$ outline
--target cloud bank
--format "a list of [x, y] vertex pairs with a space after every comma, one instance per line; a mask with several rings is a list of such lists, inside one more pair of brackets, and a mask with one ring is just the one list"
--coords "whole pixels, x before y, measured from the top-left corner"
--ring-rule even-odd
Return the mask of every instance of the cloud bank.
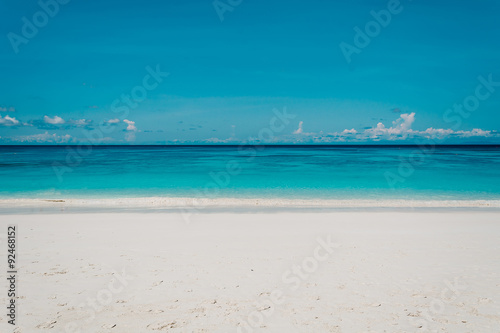
[[[252, 136], [242, 140], [235, 136], [235, 125], [231, 125], [231, 136], [227, 138], [218, 138], [214, 137], [194, 140], [184, 139], [178, 139], [162, 141], [163, 143], [178, 144], [321, 144], [350, 143], [373, 143], [380, 142], [415, 143], [415, 140], [439, 141], [453, 139], [452, 143], [469, 142], [492, 142], [491, 138], [497, 141], [500, 135], [497, 131], [474, 128], [470, 130], [458, 130], [430, 127], [424, 130], [416, 130], [412, 128], [416, 121], [416, 113], [403, 113], [389, 125], [379, 122], [373, 126], [357, 130], [353, 128], [335, 132], [306, 132], [306, 123], [300, 120], [295, 130], [290, 129], [288, 134], [278, 133], [267, 134], [265, 138]], [[3, 142], [48, 143], [74, 143], [86, 141], [84, 134], [80, 140], [67, 134], [65, 135], [49, 134], [48, 131], [81, 128], [85, 130], [98, 130], [100, 126], [92, 127], [93, 121], [88, 119], [66, 120], [56, 115], [52, 117], [46, 115], [42, 119], [32, 120], [26, 123], [8, 115], [0, 116], [0, 127], [7, 127], [14, 130], [24, 127], [29, 127], [46, 130], [45, 133], [10, 137], [0, 137]], [[106, 137], [106, 142], [110, 143], [129, 142], [136, 142], [136, 133], [142, 132], [136, 127], [136, 122], [127, 119], [121, 120], [117, 118], [102, 121], [100, 125], [113, 126], [127, 126], [121, 130], [126, 134], [121, 138], [117, 137], [113, 138]]]
[[422, 131], [412, 129], [415, 119], [415, 113], [407, 113], [399, 115], [401, 116], [394, 121], [390, 127], [386, 127], [381, 121], [375, 127], [367, 128], [360, 132], [354, 129], [346, 129], [340, 132], [325, 133], [321, 132], [317, 133], [309, 133], [303, 132], [303, 120], [299, 124], [299, 128], [290, 135], [275, 139], [283, 142], [292, 143], [301, 143], [305, 142], [318, 143], [352, 142], [391, 141], [397, 141], [420, 138], [424, 139], [441, 140], [448, 138], [495, 137], [499, 136], [496, 131], [484, 130], [476, 128], [468, 131], [463, 130], [457, 131], [451, 129], [433, 128], [431, 127]]
[[76, 141], [73, 137], [67, 134], [65, 135], [49, 134], [48, 132], [44, 132], [46, 133], [30, 135], [13, 137], [5, 138], [0, 137], [2, 139], [8, 142], [17, 143], [47, 143], [64, 144], [71, 143]]

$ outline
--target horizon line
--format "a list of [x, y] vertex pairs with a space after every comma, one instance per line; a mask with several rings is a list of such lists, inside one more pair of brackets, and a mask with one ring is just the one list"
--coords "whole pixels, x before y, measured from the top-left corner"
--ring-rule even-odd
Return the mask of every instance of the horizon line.
[[136, 144], [138, 145], [132, 144], [0, 144], [0, 147], [57, 147], [80, 146], [105, 147], [243, 147], [241, 146], [249, 147], [253, 147], [257, 146], [262, 147], [420, 147], [425, 146], [448, 147], [500, 147], [500, 143], [482, 144], [435, 144], [431, 143], [419, 144], [357, 144], [352, 144]]

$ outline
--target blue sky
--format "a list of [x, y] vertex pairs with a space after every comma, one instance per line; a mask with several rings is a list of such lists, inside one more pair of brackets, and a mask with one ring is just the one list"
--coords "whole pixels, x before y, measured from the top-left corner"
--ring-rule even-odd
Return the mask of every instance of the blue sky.
[[[186, 1], [104, 1], [52, 0], [14, 2], [2, 0], [0, 27], [0, 144], [53, 144], [105, 143], [112, 144], [227, 143], [386, 143], [412, 143], [423, 141], [443, 143], [499, 143], [500, 107], [500, 3], [496, 1], [432, 1], [428, 0], [374, 1], [268, 1], [254, 0]], [[346, 57], [341, 45], [348, 45], [355, 52]]]

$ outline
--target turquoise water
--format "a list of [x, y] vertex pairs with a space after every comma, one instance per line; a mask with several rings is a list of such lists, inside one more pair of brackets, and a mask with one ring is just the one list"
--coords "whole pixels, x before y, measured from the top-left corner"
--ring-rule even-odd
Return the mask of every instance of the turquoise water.
[[169, 196], [174, 197], [300, 198], [353, 199], [500, 199], [500, 148], [496, 146], [450, 146], [427, 147], [378, 146], [283, 146], [250, 147], [226, 146], [100, 146], [94, 147], [26, 146], [0, 146], [0, 198], [77, 198]]

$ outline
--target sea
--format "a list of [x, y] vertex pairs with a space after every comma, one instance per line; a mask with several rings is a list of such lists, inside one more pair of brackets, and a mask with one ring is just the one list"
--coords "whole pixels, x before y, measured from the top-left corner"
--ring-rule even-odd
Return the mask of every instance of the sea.
[[500, 145], [438, 146], [434, 145], [410, 146], [406, 145], [286, 146], [219, 146], [0, 146], [0, 199], [118, 198], [172, 197], [219, 198], [250, 198], [323, 199], [484, 200], [500, 200]]

